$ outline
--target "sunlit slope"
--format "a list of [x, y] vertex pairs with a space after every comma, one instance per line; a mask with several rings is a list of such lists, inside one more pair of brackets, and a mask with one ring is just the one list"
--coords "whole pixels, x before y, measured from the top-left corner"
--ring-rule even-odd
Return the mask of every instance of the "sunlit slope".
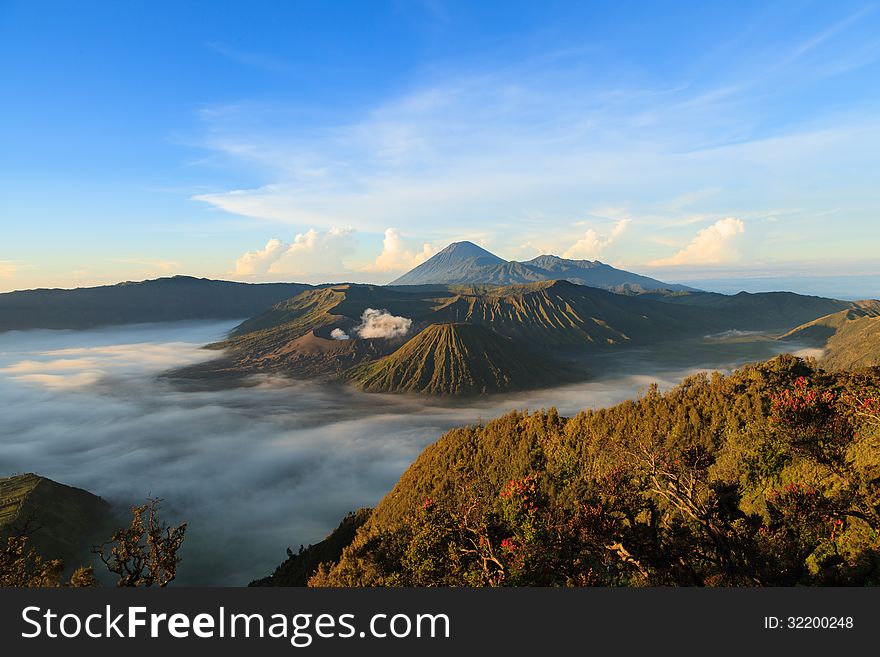
[[565, 376], [558, 367], [531, 353], [526, 347], [483, 326], [472, 324], [434, 324], [425, 329], [392, 354], [377, 361], [354, 368], [347, 376], [359, 387], [368, 392], [412, 392], [436, 395], [483, 394], [500, 391], [533, 388], [558, 384]]
[[828, 315], [800, 326], [784, 335], [782, 339], [799, 340], [825, 347], [825, 351], [820, 364], [829, 369], [849, 369], [868, 366], [880, 365], [880, 300], [857, 301], [853, 308]]
[[244, 322], [235, 328], [228, 339], [211, 346], [244, 350], [264, 355], [317, 329], [338, 327], [347, 330], [356, 325], [365, 308], [385, 309], [394, 314], [408, 317], [421, 316], [429, 313], [434, 303], [425, 289], [417, 288], [405, 292], [380, 286], [345, 284], [305, 292], [275, 305], [266, 311]]
[[622, 296], [598, 289], [562, 281], [547, 281], [532, 284], [494, 288], [457, 288], [458, 294], [445, 300], [433, 314], [436, 321], [476, 323], [488, 326], [500, 334], [522, 340], [540, 349], [564, 347], [589, 348], [645, 343], [691, 333], [711, 324], [711, 315], [698, 309], [672, 307], [661, 302]]
[[[341, 374], [345, 369], [389, 355], [414, 335], [434, 324], [480, 325], [505, 338], [510, 338], [551, 359], [567, 360], [628, 346], [647, 346], [734, 329], [765, 331], [789, 328], [854, 305], [848, 302], [785, 293], [725, 295], [683, 292], [680, 296], [623, 295], [566, 281], [545, 281], [510, 286], [468, 285], [383, 286], [348, 284], [308, 290], [240, 324], [227, 340], [210, 346], [228, 349], [233, 369], [244, 371], [277, 371], [305, 377]], [[379, 309], [412, 321], [409, 334], [392, 339], [360, 340], [355, 329], [367, 308]], [[435, 385], [420, 381], [420, 376], [404, 388], [431, 390]], [[337, 328], [349, 334], [352, 340], [331, 341], [331, 331]], [[401, 388], [401, 381], [370, 383], [388, 390]], [[499, 389], [499, 383], [480, 379], [490, 389]], [[436, 389], [450, 391], [457, 385], [441, 383]], [[534, 387], [534, 383], [525, 380], [521, 387]]]

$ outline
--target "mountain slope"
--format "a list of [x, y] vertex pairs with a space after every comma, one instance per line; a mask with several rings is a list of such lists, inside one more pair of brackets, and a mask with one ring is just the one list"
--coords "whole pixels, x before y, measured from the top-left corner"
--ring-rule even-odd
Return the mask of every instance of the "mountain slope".
[[693, 289], [681, 285], [669, 284], [647, 277], [620, 270], [598, 261], [570, 260], [551, 255], [543, 255], [526, 262], [506, 261], [469, 242], [458, 242], [451, 245], [425, 262], [393, 281], [391, 285], [458, 284], [510, 285], [552, 280], [566, 280], [577, 284], [607, 289], [619, 292], [639, 292], [651, 290], [685, 291]]
[[390, 283], [390, 285], [415, 285], [484, 282], [476, 279], [481, 270], [505, 264], [506, 261], [471, 242], [463, 241], [451, 244], [420, 265]]
[[392, 354], [375, 362], [356, 367], [346, 375], [360, 388], [369, 392], [412, 392], [437, 395], [450, 394], [482, 394], [500, 391], [533, 388], [558, 384], [565, 374], [548, 361], [531, 354], [523, 346], [485, 327], [472, 324], [434, 324], [425, 329]]
[[[834, 439], [850, 449], [844, 465], [829, 465], [821, 440], [827, 417], [792, 415], [773, 406], [779, 394], [809, 383], [804, 395], [844, 388], [860, 399], [880, 386], [880, 369], [859, 374], [818, 372], [801, 360], [787, 355], [722, 376], [694, 375], [666, 394], [653, 390], [635, 400], [565, 418], [552, 409], [531, 414], [516, 411], [486, 423], [454, 429], [426, 448], [379, 504], [337, 561], [320, 569], [309, 585], [336, 586], [633, 585], [637, 586], [871, 585], [880, 583], [878, 517], [855, 510], [863, 503], [874, 509], [878, 492], [876, 441], [880, 427], [846, 408], [835, 409], [838, 418], [854, 424]], [[846, 518], [829, 540], [827, 507], [839, 502], [842, 485], [850, 485], [854, 496], [842, 502]], [[803, 449], [805, 430], [820, 443]], [[834, 560], [823, 556], [843, 544]]]
[[297, 553], [288, 552], [288, 559], [279, 566], [272, 575], [251, 582], [248, 586], [279, 586], [283, 587], [304, 586], [321, 563], [334, 563], [338, 561], [344, 548], [352, 542], [357, 531], [368, 519], [372, 510], [368, 508], [362, 508], [356, 512], [350, 513], [343, 519], [339, 526], [323, 540], [315, 544], [303, 548]]
[[431, 315], [435, 321], [476, 323], [488, 326], [502, 335], [519, 339], [541, 349], [564, 347], [595, 348], [629, 344], [643, 344], [653, 340], [664, 340], [679, 334], [692, 332], [712, 323], [709, 314], [698, 310], [680, 309], [655, 301], [617, 295], [607, 291], [562, 281], [548, 281], [524, 285], [498, 288], [454, 288], [457, 294], [444, 300]]
[[[502, 287], [480, 285], [458, 286], [381, 286], [348, 284], [308, 290], [240, 324], [225, 341], [210, 346], [227, 349], [233, 367], [245, 371], [281, 371], [304, 377], [338, 373], [355, 364], [385, 356], [402, 344], [402, 339], [390, 340], [379, 338], [368, 345], [353, 332], [366, 308], [383, 309], [412, 321], [410, 336], [433, 324], [479, 324], [503, 336], [528, 344], [533, 351], [566, 358], [629, 345], [648, 345], [731, 330], [756, 331], [782, 331], [852, 305], [846, 302], [787, 293], [724, 295], [698, 293], [674, 295], [624, 295], [564, 281], [547, 281]], [[338, 328], [353, 336], [342, 344], [329, 340], [331, 330]]]
[[179, 276], [136, 282], [128, 282], [105, 286], [73, 289], [40, 289], [0, 293], [0, 331], [35, 329], [80, 329], [106, 325], [202, 319], [240, 318], [253, 315], [283, 300], [299, 294], [312, 286], [295, 283], [252, 284]]
[[[363, 339], [353, 338], [345, 340], [333, 339], [314, 330], [305, 335], [293, 340], [264, 356], [261, 360], [268, 364], [269, 368], [302, 377], [312, 377], [338, 373], [364, 361], [374, 360], [386, 355], [399, 345], [399, 341], [380, 339]], [[254, 362], [254, 366], [259, 366], [260, 362]]]
[[802, 325], [783, 335], [781, 339], [795, 341], [800, 340], [823, 347], [825, 351], [820, 361], [821, 365], [829, 369], [838, 370], [880, 365], [880, 301], [870, 300], [856, 303], [853, 308], [828, 315]]
[[346, 284], [311, 290], [279, 303], [262, 313], [242, 323], [232, 331], [227, 339], [208, 346], [219, 349], [231, 349], [234, 354], [246, 357], [250, 360], [264, 357], [283, 348], [293, 341], [313, 331], [327, 338], [334, 327], [347, 332], [359, 323], [362, 315], [367, 308], [388, 310], [392, 314], [409, 318], [426, 316], [436, 304], [432, 297], [434, 293], [447, 294], [446, 288], [407, 288], [397, 289], [371, 285]]
[[110, 507], [103, 499], [84, 490], [67, 486], [37, 475], [28, 473], [0, 479], [0, 537], [22, 530], [29, 524], [34, 531], [28, 545], [46, 559], [61, 559], [68, 570], [90, 562], [90, 545], [109, 539], [114, 525], [114, 517]]
[[670, 305], [684, 306], [706, 310], [714, 314], [718, 323], [725, 325], [730, 329], [751, 330], [767, 330], [774, 329], [785, 330], [828, 314], [851, 308], [855, 304], [846, 301], [786, 292], [751, 293], [741, 292], [735, 295], [727, 295], [715, 293], [697, 292], [692, 293], [659, 297], [648, 296]]

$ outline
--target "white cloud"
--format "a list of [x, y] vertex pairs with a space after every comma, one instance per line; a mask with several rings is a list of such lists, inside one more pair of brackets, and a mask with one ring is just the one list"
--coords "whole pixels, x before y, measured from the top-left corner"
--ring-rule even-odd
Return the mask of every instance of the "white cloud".
[[430, 243], [424, 243], [420, 251], [411, 250], [399, 233], [393, 228], [387, 228], [384, 235], [383, 250], [374, 262], [364, 267], [363, 271], [385, 272], [406, 271], [420, 264], [435, 254], [436, 250]]
[[380, 310], [368, 308], [362, 314], [361, 323], [352, 330], [362, 338], [393, 338], [403, 336], [407, 334], [412, 324], [412, 319], [390, 314], [387, 310]]
[[234, 274], [240, 276], [246, 276], [268, 272], [269, 268], [289, 246], [277, 238], [273, 238], [268, 241], [263, 249], [247, 252], [236, 260]]
[[332, 330], [330, 334], [331, 338], [335, 340], [340, 340], [342, 341], [350, 339], [350, 336], [344, 331], [340, 328], [337, 327]]
[[[798, 203], [821, 210], [844, 200], [851, 212], [847, 235], [857, 235], [859, 224], [874, 232], [869, 215], [877, 203], [863, 203], [880, 139], [880, 125], [875, 114], [855, 106], [848, 114], [810, 114], [797, 123], [767, 124], [765, 103], [806, 81], [778, 71], [748, 87], [749, 78], [732, 69], [726, 75], [686, 84], [673, 80], [648, 88], [626, 86], [616, 78], [594, 80], [592, 56], [573, 57], [561, 68], [555, 60], [514, 61], [470, 73], [438, 70], [426, 83], [350, 113], [322, 113], [317, 122], [304, 121], [297, 105], [251, 101], [201, 110], [204, 132], [201, 144], [212, 151], [212, 163], [247, 164], [259, 181], [248, 189], [240, 185], [194, 196], [196, 200], [237, 215], [304, 226], [349, 225], [372, 234], [393, 225], [439, 243], [442, 237], [455, 238], [476, 226], [495, 235], [493, 245], [509, 254], [548, 252], [593, 259], [607, 246], [611, 221], [638, 216], [639, 233], [628, 240], [628, 257], [639, 264], [660, 256], [651, 243], [674, 225], [707, 221]], [[392, 247], [362, 272], [376, 274], [412, 266]], [[804, 227], [803, 234], [817, 253], [825, 246], [821, 227]], [[572, 219], [581, 215], [586, 201], [601, 208], [571, 235]], [[790, 245], [773, 251], [775, 258], [794, 254]], [[545, 224], [526, 221], [536, 213], [549, 217]], [[867, 257], [867, 240], [859, 240], [855, 250]], [[760, 54], [760, 69], [768, 69], [768, 53]], [[421, 250], [412, 245], [402, 249], [416, 258]], [[764, 229], [750, 222], [750, 232]]]
[[718, 264], [734, 261], [740, 256], [733, 246], [734, 239], [739, 235], [745, 232], [745, 223], [740, 219], [729, 217], [717, 221], [710, 226], [699, 231], [689, 244], [672, 256], [668, 258], [657, 260], [647, 263], [651, 266], [704, 265]]
[[271, 238], [263, 248], [245, 253], [236, 260], [234, 275], [241, 277], [308, 275], [317, 273], [338, 274], [346, 270], [343, 260], [352, 250], [354, 241], [351, 229], [332, 228], [324, 233], [312, 228], [304, 233], [297, 234], [291, 243], [287, 243], [278, 238]]
[[630, 218], [623, 218], [616, 221], [611, 231], [606, 235], [601, 235], [593, 228], [589, 228], [580, 239], [564, 252], [563, 256], [566, 258], [583, 259], [593, 259], [597, 257], [599, 253], [615, 241], [626, 229], [630, 222]]

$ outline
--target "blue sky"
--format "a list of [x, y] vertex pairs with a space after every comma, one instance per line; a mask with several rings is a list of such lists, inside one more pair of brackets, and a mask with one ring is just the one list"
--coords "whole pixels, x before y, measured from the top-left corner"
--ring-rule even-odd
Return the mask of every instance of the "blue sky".
[[603, 261], [672, 281], [712, 281], [718, 288], [767, 286], [811, 280], [804, 290], [846, 282], [838, 295], [873, 295], [880, 272], [880, 5], [868, 2], [616, 2], [612, 3], [496, 2], [21, 2], [0, 0], [0, 290], [105, 283], [179, 273], [251, 281], [276, 280], [387, 282], [453, 240], [471, 239], [507, 259], [527, 259], [544, 252]]

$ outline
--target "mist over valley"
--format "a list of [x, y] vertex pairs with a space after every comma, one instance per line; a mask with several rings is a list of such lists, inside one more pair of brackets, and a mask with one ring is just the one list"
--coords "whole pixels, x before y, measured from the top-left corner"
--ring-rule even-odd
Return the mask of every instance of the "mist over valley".
[[512, 409], [556, 407], [565, 416], [586, 408], [606, 406], [634, 396], [654, 381], [666, 389], [688, 374], [713, 368], [727, 371], [747, 361], [762, 360], [798, 346], [771, 340], [765, 334], [721, 336], [595, 355], [586, 381], [554, 388], [450, 401], [410, 395], [363, 393], [347, 385], [302, 381], [276, 374], [250, 375], [237, 385], [194, 388], [164, 374], [177, 367], [200, 364], [218, 355], [201, 347], [224, 337], [238, 321], [189, 321], [82, 330], [9, 331], [0, 335], [0, 394], [5, 401], [4, 423], [0, 429], [0, 473], [32, 472], [93, 492], [118, 507], [140, 502], [149, 495], [164, 498], [168, 521], [190, 523], [177, 582], [184, 585], [241, 585], [270, 571], [283, 558], [285, 548], [320, 541], [348, 511], [378, 503], [422, 450], [452, 427], [492, 419]]

